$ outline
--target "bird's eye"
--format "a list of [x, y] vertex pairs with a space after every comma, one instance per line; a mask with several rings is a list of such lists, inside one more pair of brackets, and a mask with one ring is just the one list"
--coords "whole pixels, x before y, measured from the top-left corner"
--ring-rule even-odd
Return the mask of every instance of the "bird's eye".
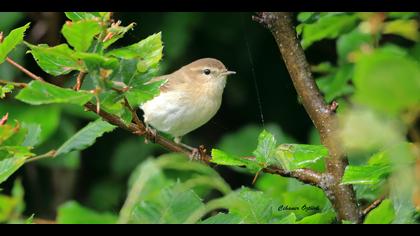
[[205, 75], [209, 75], [211, 73], [210, 69], [204, 69], [203, 72]]

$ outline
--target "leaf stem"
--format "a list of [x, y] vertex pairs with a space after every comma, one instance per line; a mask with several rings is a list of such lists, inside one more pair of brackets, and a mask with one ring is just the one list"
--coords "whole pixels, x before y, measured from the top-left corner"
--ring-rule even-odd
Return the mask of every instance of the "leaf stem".
[[6, 60], [8, 63], [14, 66], [20, 70], [31, 78], [35, 80], [38, 80], [44, 82], [46, 81], [42, 78], [34, 74], [28, 70], [24, 67], [19, 64], [10, 58], [8, 57], [7, 56]]

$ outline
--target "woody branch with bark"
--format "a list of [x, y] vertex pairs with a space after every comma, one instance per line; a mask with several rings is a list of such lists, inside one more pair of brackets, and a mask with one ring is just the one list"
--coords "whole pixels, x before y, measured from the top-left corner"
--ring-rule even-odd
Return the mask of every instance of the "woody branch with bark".
[[356, 201], [355, 193], [353, 189], [352, 185], [341, 185], [340, 183], [345, 169], [348, 164], [348, 160], [341, 146], [340, 141], [336, 134], [338, 129], [338, 121], [335, 111], [338, 104], [334, 102], [330, 105], [326, 104], [312, 76], [311, 71], [303, 50], [298, 39], [293, 23], [292, 14], [287, 12], [260, 12], [254, 18], [254, 20], [264, 25], [272, 33], [277, 44], [298, 95], [305, 109], [320, 135], [322, 144], [328, 148], [329, 152], [329, 156], [326, 160], [326, 173], [322, 173], [321, 182], [322, 187], [337, 213], [338, 220], [348, 220], [354, 222], [360, 223], [362, 218], [362, 214]]

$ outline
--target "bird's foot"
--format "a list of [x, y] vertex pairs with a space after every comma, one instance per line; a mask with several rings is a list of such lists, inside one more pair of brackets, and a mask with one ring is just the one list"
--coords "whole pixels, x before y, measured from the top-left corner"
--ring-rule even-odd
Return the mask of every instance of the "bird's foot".
[[197, 148], [192, 148], [191, 153], [189, 156], [190, 161], [199, 161], [203, 158], [201, 158], [201, 153], [199, 149]]
[[149, 126], [149, 125], [146, 124], [145, 141], [146, 144], [148, 144], [150, 139], [153, 143], [156, 143], [156, 139], [157, 131]]

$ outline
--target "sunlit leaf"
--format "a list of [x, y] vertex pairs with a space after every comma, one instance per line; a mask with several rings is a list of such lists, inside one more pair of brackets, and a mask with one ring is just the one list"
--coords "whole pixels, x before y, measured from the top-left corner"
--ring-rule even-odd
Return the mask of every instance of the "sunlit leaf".
[[9, 35], [4, 38], [3, 42], [0, 43], [0, 64], [3, 63], [6, 58], [11, 51], [19, 44], [23, 42], [24, 33], [28, 28], [30, 24], [31, 23], [27, 23], [27, 24], [21, 27], [15, 29], [10, 32]]
[[9, 177], [16, 171], [25, 163], [26, 157], [20, 157], [16, 158], [12, 157], [0, 161], [0, 183], [4, 182]]
[[349, 31], [354, 28], [354, 27], [357, 22], [357, 18], [355, 15], [347, 14], [328, 14], [321, 17], [318, 20], [311, 24], [305, 24], [303, 27], [303, 34], [302, 47], [307, 48], [314, 43], [323, 39], [331, 39], [335, 38], [341, 34]]
[[278, 146], [276, 150], [276, 156], [275, 161], [273, 158], [273, 164], [278, 165], [279, 162], [283, 168], [288, 170], [292, 170], [300, 168], [305, 168], [309, 167], [313, 165], [324, 158], [328, 156], [328, 149], [321, 145], [294, 144], [283, 144]]
[[242, 219], [238, 216], [234, 214], [232, 214], [218, 213], [217, 215], [210, 217], [200, 222], [200, 224], [238, 224], [243, 223]]
[[102, 29], [101, 25], [97, 21], [93, 20], [80, 20], [75, 22], [70, 22], [70, 21], [63, 25], [62, 31], [61, 31], [64, 36], [69, 44], [77, 51], [84, 52], [88, 50], [91, 45], [93, 41], [95, 36], [100, 33]]
[[19, 100], [28, 103], [32, 105], [36, 105], [56, 103], [66, 103], [79, 105], [83, 105], [89, 101], [94, 96], [92, 93], [85, 91], [75, 91], [71, 89], [63, 88], [47, 83], [39, 81], [34, 80], [29, 83], [28, 86], [21, 90], [15, 98]]
[[418, 21], [413, 19], [414, 20], [405, 20], [399, 19], [401, 20], [396, 20], [388, 22], [385, 23], [383, 31], [384, 34], [393, 34], [398, 35], [407, 39], [415, 41], [418, 41], [420, 36], [419, 27]]
[[117, 222], [117, 217], [110, 213], [99, 213], [85, 207], [74, 201], [70, 201], [62, 205], [58, 208], [57, 217], [57, 222], [60, 224], [113, 224]]
[[70, 20], [75, 21], [90, 19], [94, 19], [102, 16], [101, 15], [99, 12], [65, 12], [65, 14]]
[[41, 68], [46, 72], [50, 74], [55, 76], [67, 74], [74, 70], [84, 70], [83, 66], [78, 60], [75, 56], [73, 50], [69, 48], [67, 44], [61, 44], [57, 46], [51, 47], [45, 44], [41, 44], [37, 46], [32, 44], [26, 43], [31, 50], [30, 51], [36, 61]]
[[387, 224], [391, 223], [394, 219], [395, 217], [395, 213], [392, 202], [388, 199], [385, 199], [378, 207], [374, 209], [367, 215], [365, 221], [364, 219], [364, 224]]
[[116, 127], [101, 119], [99, 119], [90, 123], [78, 132], [63, 144], [57, 151], [55, 155], [57, 156], [78, 150], [82, 150], [94, 144], [97, 138], [101, 137], [105, 132], [110, 132], [116, 128]]

